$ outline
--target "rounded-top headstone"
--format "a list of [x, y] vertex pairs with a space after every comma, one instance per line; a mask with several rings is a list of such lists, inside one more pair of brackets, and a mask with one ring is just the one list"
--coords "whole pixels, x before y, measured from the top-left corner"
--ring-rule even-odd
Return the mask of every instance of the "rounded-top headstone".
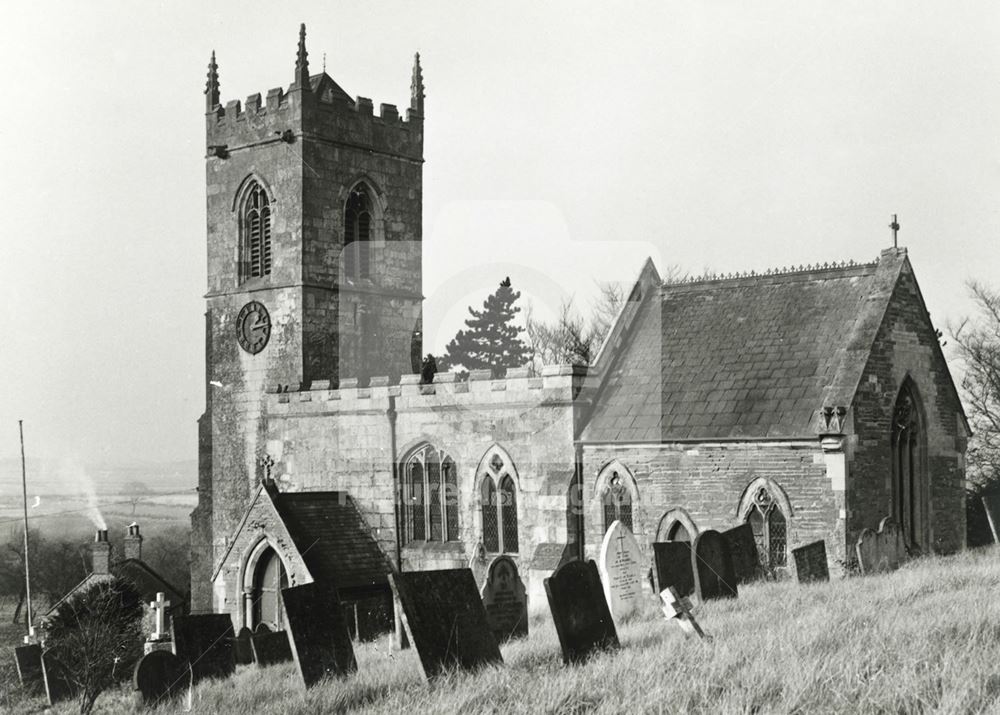
[[502, 555], [493, 559], [489, 566], [481, 594], [490, 627], [499, 644], [513, 638], [528, 636], [528, 622], [526, 589], [519, 576], [516, 563], [510, 556]]
[[176, 697], [189, 695], [192, 684], [192, 671], [189, 663], [169, 651], [157, 650], [144, 655], [135, 666], [133, 677], [133, 686], [140, 695], [143, 703], [149, 705], [166, 702]]
[[729, 546], [721, 533], [714, 530], [707, 530], [697, 535], [692, 550], [692, 568], [695, 578], [695, 593], [701, 602], [717, 598], [736, 597], [738, 593], [737, 578]]
[[639, 544], [629, 529], [617, 519], [606, 532], [602, 545], [598, 565], [604, 592], [612, 616], [617, 623], [634, 613], [640, 605], [644, 590], [645, 572], [648, 568], [644, 562]]

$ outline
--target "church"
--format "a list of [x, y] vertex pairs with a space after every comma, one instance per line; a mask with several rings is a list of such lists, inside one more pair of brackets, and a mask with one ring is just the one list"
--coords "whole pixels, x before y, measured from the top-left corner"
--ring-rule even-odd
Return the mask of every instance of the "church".
[[419, 55], [414, 63], [408, 109], [351, 96], [325, 73], [311, 74], [302, 27], [291, 85], [223, 104], [214, 53], [206, 87], [207, 188], [206, 409], [199, 422], [199, 502], [192, 516], [192, 611], [230, 612], [236, 628], [281, 627], [280, 587], [318, 581], [334, 583], [361, 633], [376, 628], [392, 612], [387, 577], [390, 571], [472, 567], [475, 573], [495, 555], [508, 554], [518, 563], [532, 610], [546, 609], [542, 580], [567, 559], [594, 557], [611, 522], [621, 520], [649, 553], [652, 541], [692, 540], [700, 531], [751, 523], [765, 567], [778, 575], [790, 569], [792, 548], [823, 538], [832, 566], [850, 569], [858, 534], [892, 516], [914, 553], [950, 553], [965, 548], [965, 452], [970, 430], [905, 248], [888, 248], [874, 262], [847, 262], [664, 282], [651, 260], [642, 267], [593, 365], [510, 369], [501, 377], [484, 370], [422, 378], [422, 177], [425, 98]]

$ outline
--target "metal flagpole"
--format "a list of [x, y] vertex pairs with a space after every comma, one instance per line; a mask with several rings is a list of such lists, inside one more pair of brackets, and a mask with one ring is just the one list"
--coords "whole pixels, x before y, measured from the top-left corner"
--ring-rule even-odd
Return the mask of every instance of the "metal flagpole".
[[20, 441], [22, 464], [22, 483], [24, 526], [24, 557], [26, 601], [27, 611], [26, 610], [28, 631], [27, 636], [30, 638], [33, 634], [33, 627], [30, 585], [29, 554], [28, 515], [26, 483], [26, 474], [23, 429], [23, 421], [19, 420]]

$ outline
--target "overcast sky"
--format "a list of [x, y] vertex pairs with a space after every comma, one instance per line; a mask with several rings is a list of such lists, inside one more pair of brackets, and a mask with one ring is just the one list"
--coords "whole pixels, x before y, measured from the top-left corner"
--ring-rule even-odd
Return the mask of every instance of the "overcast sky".
[[218, 53], [223, 102], [291, 83], [299, 22], [307, 22], [311, 70], [323, 68], [351, 94], [407, 106], [412, 55], [421, 52], [427, 88], [424, 187], [425, 292], [428, 348], [438, 351], [461, 324], [461, 313], [507, 274], [543, 311], [570, 294], [585, 302], [598, 280], [631, 280], [648, 254], [660, 265], [724, 272], [847, 259], [871, 261], [892, 240], [887, 225], [894, 211], [932, 316], [939, 327], [971, 311], [962, 283], [976, 277], [1000, 287], [998, 133], [1000, 117], [1000, 4], [888, 2], [408, 3], [213, 2], [33, 2], [8, 9], [0, 30], [2, 231], [0, 457], [17, 455], [17, 419], [25, 419], [29, 455], [72, 460], [194, 459], [197, 417], [204, 408], [205, 199], [204, 194], [204, 81], [209, 53]]

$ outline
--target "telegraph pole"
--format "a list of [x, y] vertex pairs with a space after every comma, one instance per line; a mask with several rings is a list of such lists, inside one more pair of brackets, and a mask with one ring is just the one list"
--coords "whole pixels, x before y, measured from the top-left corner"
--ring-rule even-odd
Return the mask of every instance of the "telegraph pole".
[[30, 584], [29, 551], [28, 514], [26, 483], [26, 473], [23, 430], [23, 421], [19, 419], [20, 446], [21, 450], [23, 511], [24, 521], [23, 528], [24, 550], [25, 587], [26, 601], [27, 633], [25, 641], [29, 641], [33, 636], [34, 632], [33, 625]]

